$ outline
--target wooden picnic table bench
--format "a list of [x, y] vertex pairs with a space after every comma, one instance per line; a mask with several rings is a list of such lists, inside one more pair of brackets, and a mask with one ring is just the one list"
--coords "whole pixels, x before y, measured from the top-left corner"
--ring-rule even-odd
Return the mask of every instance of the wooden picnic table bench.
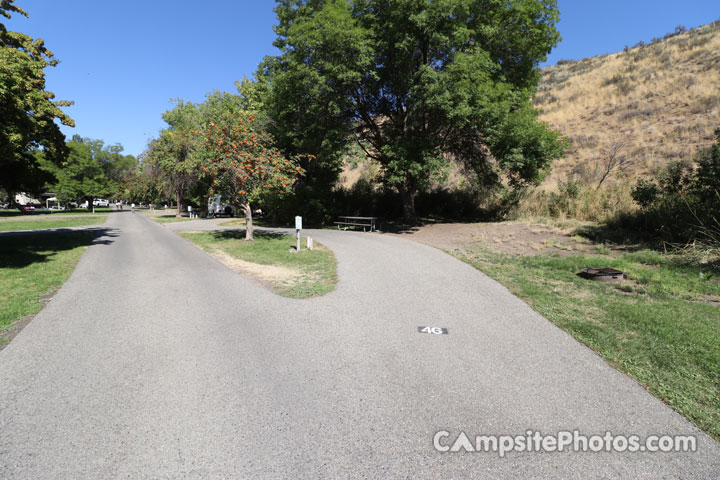
[[348, 226], [362, 226], [364, 232], [366, 227], [369, 227], [371, 232], [375, 230], [375, 224], [377, 217], [344, 216], [343, 216], [339, 216], [339, 221], [334, 222], [338, 227], [338, 231], [344, 226], [346, 230]]

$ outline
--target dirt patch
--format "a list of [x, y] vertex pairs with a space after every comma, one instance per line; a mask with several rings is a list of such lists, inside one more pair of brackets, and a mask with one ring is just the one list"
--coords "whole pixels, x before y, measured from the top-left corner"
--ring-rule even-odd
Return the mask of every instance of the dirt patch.
[[210, 254], [234, 271], [241, 274], [248, 275], [266, 286], [275, 287], [279, 285], [286, 286], [291, 286], [300, 283], [304, 277], [303, 273], [287, 267], [282, 266], [258, 264], [242, 260], [234, 257], [221, 250], [215, 250]]
[[395, 234], [445, 250], [464, 250], [466, 246], [481, 244], [492, 251], [500, 253], [530, 256], [551, 253], [555, 253], [564, 256], [581, 253], [590, 254], [598, 254], [596, 247], [592, 242], [572, 234], [580, 223], [558, 224], [517, 222], [463, 223], [442, 223], [427, 225]]
[[720, 299], [717, 299], [719, 298], [708, 295], [704, 295], [702, 296], [703, 300], [703, 303], [705, 303], [712, 306], [720, 308]]

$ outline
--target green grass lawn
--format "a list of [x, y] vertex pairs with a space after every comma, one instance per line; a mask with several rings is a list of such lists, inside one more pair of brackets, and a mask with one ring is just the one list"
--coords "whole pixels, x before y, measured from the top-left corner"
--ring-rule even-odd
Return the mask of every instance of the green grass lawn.
[[[232, 227], [243, 227], [246, 225], [246, 221], [244, 217], [239, 218], [228, 218], [226, 222], [220, 223], [221, 226]], [[263, 218], [253, 218], [253, 226], [262, 227], [278, 227], [278, 224], [272, 225], [265, 219]], [[286, 226], [290, 228], [290, 225]]]
[[79, 226], [95, 225], [104, 223], [107, 219], [107, 215], [87, 216], [63, 216], [52, 214], [54, 215], [28, 215], [17, 217], [12, 217], [0, 218], [0, 232], [16, 231], [21, 230], [35, 230], [61, 228]]
[[47, 234], [30, 234], [18, 236], [0, 237], [0, 312], [0, 345], [8, 340], [8, 331], [12, 329], [13, 325], [28, 315], [36, 314], [42, 307], [40, 298], [58, 289], [67, 279], [85, 250], [93, 241], [93, 233], [84, 231]]
[[[60, 210], [42, 209], [37, 209], [33, 211], [25, 213], [15, 209], [0, 209], [0, 217], [30, 217], [36, 215], [72, 216], [73, 215], [91, 215], [94, 213], [86, 209]], [[113, 212], [114, 208], [96, 207], [94, 214], [103, 214]], [[125, 209], [129, 211], [129, 207]]]
[[155, 222], [162, 223], [166, 223], [186, 221], [193, 220], [198, 220], [194, 218], [184, 217], [175, 217], [175, 215], [164, 215], [162, 216], [156, 216], [152, 217]]
[[264, 273], [262, 267], [246, 269], [248, 273], [267, 284], [278, 294], [292, 298], [306, 298], [323, 295], [333, 290], [337, 283], [337, 265], [333, 253], [320, 244], [315, 243], [315, 248], [311, 251], [305, 249], [297, 253], [287, 252], [295, 243], [295, 237], [255, 231], [255, 242], [244, 242], [243, 237], [244, 233], [239, 231], [221, 231], [219, 232], [183, 232], [183, 236], [210, 253], [215, 253], [219, 250], [234, 258], [257, 265], [284, 268], [267, 270], [279, 270], [278, 274], [270, 276]]
[[[556, 255], [521, 256], [490, 252], [479, 246], [472, 246], [465, 250], [450, 252], [500, 282], [548, 319], [597, 352], [612, 366], [636, 379], [650, 391], [716, 439], [720, 439], [720, 277], [710, 269], [693, 263], [686, 257], [647, 251], [623, 254], [619, 257], [573, 255], [563, 258]], [[607, 267], [624, 270], [630, 278], [618, 284], [596, 282], [583, 279], [576, 275], [583, 267]]]

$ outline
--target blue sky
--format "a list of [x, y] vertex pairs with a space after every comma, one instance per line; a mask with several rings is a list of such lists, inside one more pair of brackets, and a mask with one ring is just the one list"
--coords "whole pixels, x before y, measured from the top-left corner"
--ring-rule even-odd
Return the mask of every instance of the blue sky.
[[[199, 102], [212, 89], [235, 91], [234, 82], [253, 73], [264, 56], [273, 54], [274, 26], [273, 0], [206, 0], [202, 3], [182, 0], [16, 0], [30, 15], [29, 20], [19, 16], [4, 22], [9, 29], [43, 39], [61, 62], [58, 66], [47, 71], [47, 88], [55, 93], [58, 99], [75, 100], [75, 105], [65, 110], [76, 121], [76, 128], [62, 128], [68, 137], [74, 134], [124, 145], [126, 153], [139, 154], [164, 125], [160, 114], [171, 107], [170, 98], [180, 98]], [[559, 0], [561, 19], [558, 27], [564, 39], [548, 58], [548, 65], [560, 59], [575, 59], [622, 50], [625, 45], [663, 35], [681, 24], [690, 27], [708, 23], [720, 18], [720, 0]]]

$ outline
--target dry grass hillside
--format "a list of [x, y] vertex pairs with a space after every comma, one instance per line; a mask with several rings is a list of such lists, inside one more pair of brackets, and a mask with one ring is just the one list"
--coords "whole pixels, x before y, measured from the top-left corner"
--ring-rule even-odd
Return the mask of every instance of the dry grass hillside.
[[650, 44], [627, 48], [622, 52], [575, 61], [561, 61], [555, 66], [545, 68], [535, 102], [541, 113], [540, 118], [570, 138], [571, 145], [566, 157], [556, 162], [545, 185], [551, 188], [558, 180], [571, 179], [599, 182], [605, 166], [613, 157], [616, 167], [609, 179], [620, 177], [622, 169], [628, 177], [651, 175], [670, 161], [691, 158], [700, 147], [712, 144], [714, 129], [720, 127], [720, 20], [712, 24], [655, 40]]

